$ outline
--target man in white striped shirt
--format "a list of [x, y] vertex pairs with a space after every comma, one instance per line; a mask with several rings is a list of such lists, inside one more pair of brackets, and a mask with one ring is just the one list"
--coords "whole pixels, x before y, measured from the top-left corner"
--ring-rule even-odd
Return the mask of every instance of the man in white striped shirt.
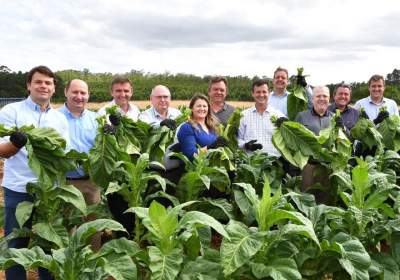
[[270, 96], [267, 80], [256, 80], [252, 86], [252, 93], [255, 103], [253, 107], [247, 109], [242, 112], [243, 116], [240, 122], [238, 137], [239, 147], [247, 150], [248, 151], [254, 151], [259, 149], [271, 155], [279, 157], [280, 153], [276, 149], [272, 143], [271, 139], [276, 127], [271, 121], [271, 116], [275, 116], [278, 118], [285, 117], [283, 113], [273, 107], [268, 105], [269, 94]]

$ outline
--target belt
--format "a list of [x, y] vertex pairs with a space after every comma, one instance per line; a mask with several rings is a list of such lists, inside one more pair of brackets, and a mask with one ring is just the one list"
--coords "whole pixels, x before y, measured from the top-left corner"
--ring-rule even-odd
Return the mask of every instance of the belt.
[[87, 176], [82, 176], [84, 177], [78, 177], [76, 178], [68, 177], [65, 179], [73, 181], [76, 180], [87, 180], [91, 177]]

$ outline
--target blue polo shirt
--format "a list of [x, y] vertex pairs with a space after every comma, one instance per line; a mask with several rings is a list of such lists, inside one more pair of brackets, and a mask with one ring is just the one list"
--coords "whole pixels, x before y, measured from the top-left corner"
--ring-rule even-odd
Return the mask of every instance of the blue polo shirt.
[[[36, 127], [50, 127], [55, 129], [68, 143], [69, 139], [68, 130], [68, 125], [65, 116], [58, 111], [48, 106], [45, 111], [41, 111], [39, 105], [33, 102], [31, 98], [29, 97], [22, 101], [9, 104], [3, 107], [0, 111], [0, 123], [6, 127], [11, 128], [15, 126], [19, 128], [25, 125], [33, 125]], [[16, 192], [26, 193], [26, 184], [29, 182], [36, 182], [37, 178], [28, 165], [28, 154], [26, 148], [23, 147], [13, 156], [5, 160], [4, 165], [4, 175], [2, 185], [6, 188]], [[0, 140], [0, 142], [9, 142], [9, 137], [5, 137]]]
[[[98, 124], [96, 120], [97, 114], [89, 110], [85, 109], [79, 117], [74, 116], [70, 111], [65, 104], [58, 109], [66, 117], [68, 124], [68, 128], [70, 139], [70, 148], [80, 152], [88, 153], [94, 144], [97, 133]], [[72, 178], [79, 178], [85, 176], [82, 168], [79, 168], [75, 171], [71, 171], [67, 173], [67, 177]]]

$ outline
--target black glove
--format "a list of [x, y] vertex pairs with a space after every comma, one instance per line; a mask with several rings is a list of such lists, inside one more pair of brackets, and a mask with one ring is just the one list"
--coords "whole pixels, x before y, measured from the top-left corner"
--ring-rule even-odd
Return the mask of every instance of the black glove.
[[364, 109], [360, 110], [360, 115], [359, 116], [360, 118], [369, 119], [369, 118]]
[[363, 144], [361, 142], [357, 141], [354, 145], [354, 156], [359, 157], [363, 155]]
[[169, 148], [170, 150], [171, 151], [177, 153], [181, 151], [181, 147], [180, 143], [176, 143]]
[[20, 149], [21, 148], [27, 143], [27, 137], [25, 133], [18, 131], [14, 131], [10, 136], [10, 142], [16, 147]]
[[228, 145], [228, 140], [221, 136], [218, 136], [216, 140], [211, 144], [207, 146], [207, 149], [215, 149], [220, 147], [224, 147]]
[[172, 130], [176, 129], [176, 121], [172, 119], [164, 119], [164, 120], [160, 122], [160, 127], [163, 126], [165, 126]]
[[297, 76], [296, 77], [297, 84], [303, 87], [306, 87], [307, 86], [307, 82], [306, 81], [305, 76], [299, 75]]
[[256, 144], [257, 140], [252, 140], [246, 143], [245, 144], [245, 148], [251, 151], [253, 151], [258, 150], [263, 148], [262, 144], [258, 143], [257, 142]]
[[114, 125], [104, 124], [103, 129], [103, 133], [106, 134], [110, 134], [114, 135], [116, 132], [116, 127], [112, 126]]
[[389, 113], [385, 110], [384, 111], [380, 111], [376, 119], [373, 121], [375, 125], [379, 124], [383, 121], [388, 117], [389, 117]]
[[344, 129], [344, 125], [343, 118], [340, 116], [339, 116], [335, 119], [336, 127], [338, 127]]
[[115, 113], [117, 114], [110, 114], [109, 116], [109, 120], [113, 126], [118, 126], [120, 124], [121, 120], [121, 114], [119, 113]]
[[282, 124], [283, 123], [287, 121], [289, 121], [289, 119], [285, 117], [281, 117], [277, 119], [275, 125], [278, 129]]

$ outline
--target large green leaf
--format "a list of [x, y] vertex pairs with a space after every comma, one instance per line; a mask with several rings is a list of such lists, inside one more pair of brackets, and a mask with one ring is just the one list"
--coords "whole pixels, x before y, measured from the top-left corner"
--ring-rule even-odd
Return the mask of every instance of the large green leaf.
[[78, 242], [82, 242], [80, 243], [86, 244], [89, 242], [89, 238], [94, 234], [97, 232], [103, 231], [105, 229], [109, 229], [115, 231], [125, 231], [124, 227], [119, 223], [113, 220], [105, 219], [96, 219], [96, 220], [88, 222], [85, 223], [78, 227], [77, 231], [73, 234], [73, 238]]
[[58, 187], [57, 192], [58, 192], [57, 197], [73, 206], [79, 210], [84, 216], [86, 213], [86, 203], [81, 191], [74, 186], [72, 185], [62, 185]]
[[191, 224], [198, 224], [210, 226], [212, 228], [225, 238], [229, 240], [229, 236], [222, 225], [216, 220], [212, 217], [204, 213], [196, 211], [191, 211], [186, 213], [185, 213], [181, 220], [180, 219], [179, 226], [180, 228], [184, 228]]
[[379, 124], [378, 129], [377, 127], [378, 132], [380, 132], [382, 136], [382, 141], [386, 148], [391, 149], [389, 150], [399, 151], [400, 149], [400, 135], [399, 131], [400, 123], [400, 117], [397, 115], [391, 115]]
[[36, 246], [30, 249], [25, 248], [19, 249], [12, 248], [7, 251], [0, 254], [0, 269], [3, 270], [8, 268], [16, 264], [18, 264], [22, 266], [26, 269], [42, 267], [49, 269], [51, 266], [52, 259], [51, 256], [45, 254], [43, 250], [39, 247]]
[[64, 243], [62, 237], [61, 238], [51, 224], [47, 223], [37, 223], [32, 226], [32, 228], [33, 232], [42, 238], [57, 245], [60, 248], [64, 247]]
[[321, 244], [323, 250], [330, 251], [334, 252], [338, 254], [338, 260], [340, 264], [346, 271], [350, 276], [352, 280], [370, 280], [368, 270], [371, 263], [371, 259], [369, 255], [366, 251], [364, 247], [359, 240], [354, 238], [350, 236], [345, 233], [338, 233], [329, 242], [325, 239]]
[[136, 265], [132, 259], [132, 258], [127, 255], [123, 254], [110, 254], [105, 257], [106, 261], [103, 267], [104, 271], [114, 278], [116, 280], [134, 280], [138, 279], [137, 276], [137, 269]]
[[33, 203], [28, 201], [25, 201], [18, 204], [16, 209], [16, 213], [15, 213], [17, 221], [20, 227], [22, 228], [23, 226], [29, 219], [31, 217], [34, 204]]
[[372, 264], [377, 267], [379, 268], [380, 272], [379, 274], [381, 278], [379, 279], [387, 280], [399, 280], [400, 278], [400, 270], [398, 265], [393, 257], [388, 254], [383, 253], [380, 253], [372, 255]]
[[270, 262], [266, 264], [256, 263], [251, 263], [251, 268], [253, 273], [257, 279], [265, 279], [266, 277], [270, 277], [275, 280], [301, 280], [302, 277], [298, 270], [295, 260], [286, 258], [273, 258]]
[[300, 86], [295, 86], [295, 87], [292, 93], [288, 95], [287, 100], [287, 106], [288, 116], [290, 120], [294, 120], [299, 112], [305, 111], [307, 109], [307, 105], [308, 101], [307, 100], [307, 96], [304, 88]]
[[239, 222], [231, 220], [226, 228], [231, 240], [223, 239], [221, 246], [221, 266], [223, 267], [224, 273], [226, 277], [230, 275], [245, 264], [251, 261], [251, 259], [261, 248], [263, 244], [264, 240], [261, 234], [256, 231], [250, 229], [245, 225]]
[[172, 280], [176, 278], [180, 270], [180, 267], [183, 261], [183, 256], [182, 258], [183, 253], [181, 249], [176, 248], [171, 251], [167, 254], [162, 253], [158, 247], [150, 246], [148, 251], [150, 260], [150, 264], [149, 267], [151, 271], [151, 280]]

